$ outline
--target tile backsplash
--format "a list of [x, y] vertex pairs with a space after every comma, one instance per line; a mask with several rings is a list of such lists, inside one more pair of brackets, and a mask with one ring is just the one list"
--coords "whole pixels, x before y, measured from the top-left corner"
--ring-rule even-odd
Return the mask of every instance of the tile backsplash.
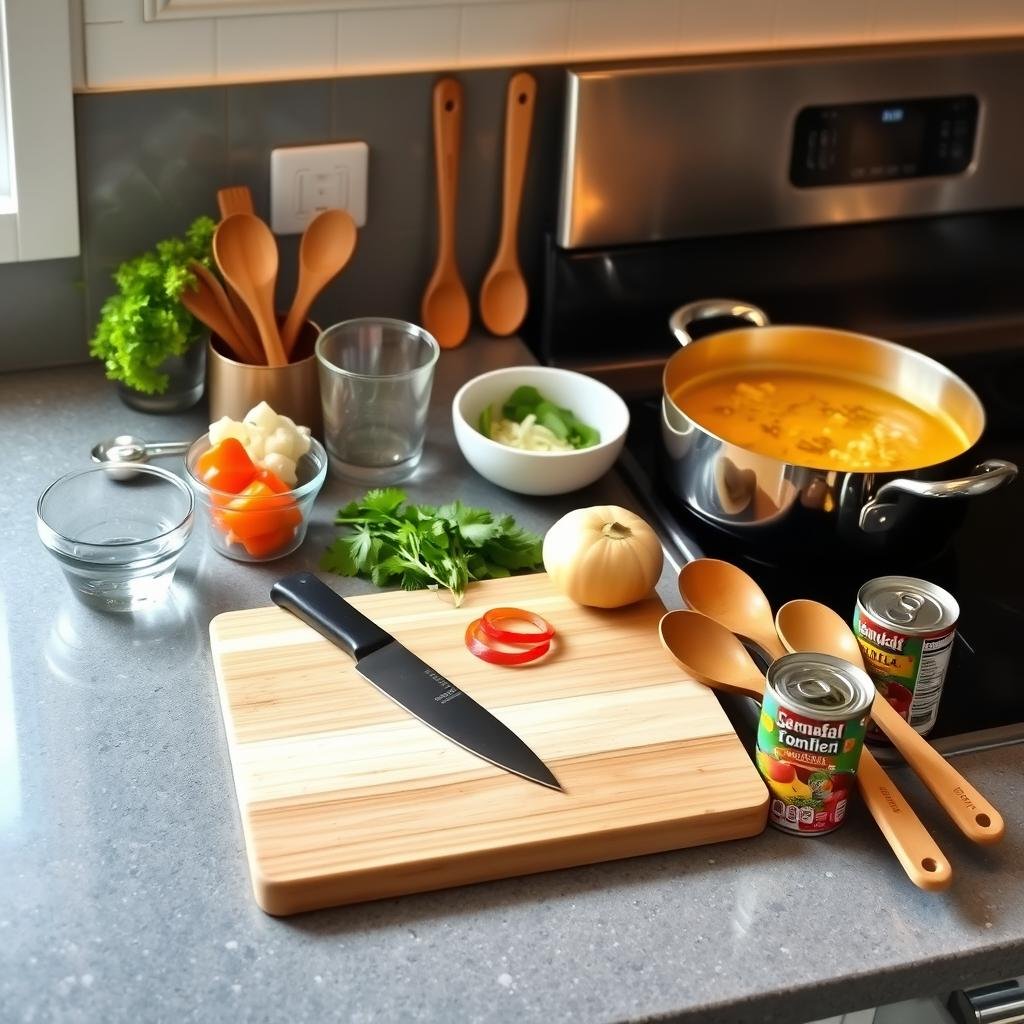
[[[360, 231], [356, 254], [342, 276], [319, 299], [312, 314], [322, 325], [353, 316], [376, 314], [417, 320], [421, 294], [433, 266], [436, 241], [431, 96], [435, 73], [78, 95], [75, 109], [83, 247], [80, 259], [0, 266], [0, 321], [10, 342], [0, 346], [0, 370], [82, 361], [103, 300], [115, 289], [110, 276], [117, 264], [182, 229], [203, 212], [216, 216], [216, 189], [230, 183], [250, 186], [258, 213], [269, 217], [269, 160], [273, 147], [349, 139], [366, 141], [370, 147], [367, 225]], [[458, 215], [458, 259], [469, 290], [474, 297], [494, 254], [499, 230], [505, 91], [510, 71], [487, 69], [460, 73], [466, 96]], [[560, 68], [537, 68], [538, 97], [522, 213], [521, 258], [528, 277], [538, 284], [543, 231], [555, 222], [565, 75]], [[294, 289], [299, 235], [280, 237], [279, 305], [286, 309]]]
[[[521, 257], [536, 294], [543, 232], [555, 223], [565, 64], [598, 58], [1024, 33], [1024, 3], [1019, 0], [693, 0], [529, 0], [396, 6], [282, 15], [143, 21], [143, 0], [71, 0], [75, 73], [79, 88], [75, 106], [82, 245], [81, 258], [0, 266], [0, 370], [83, 361], [100, 306], [113, 289], [110, 275], [118, 263], [183, 228], [201, 212], [215, 213], [215, 191], [225, 184], [248, 184], [264, 217], [269, 213], [269, 153], [273, 147], [361, 138], [370, 145], [368, 220], [352, 264], [313, 310], [322, 323], [371, 312], [415, 319], [434, 256], [435, 226], [430, 91], [439, 70], [457, 70], [467, 96], [459, 212], [459, 260], [471, 292], [479, 286], [496, 244], [499, 217], [504, 91], [511, 68], [533, 65], [540, 85], [523, 214]], [[294, 285], [298, 236], [283, 237], [279, 302], [286, 305]]]

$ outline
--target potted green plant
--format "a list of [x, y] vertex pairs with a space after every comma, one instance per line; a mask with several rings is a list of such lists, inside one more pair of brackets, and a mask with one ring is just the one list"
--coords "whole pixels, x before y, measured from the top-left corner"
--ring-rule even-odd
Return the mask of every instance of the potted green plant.
[[120, 396], [129, 406], [148, 412], [173, 412], [191, 407], [202, 397], [205, 371], [205, 327], [180, 304], [179, 296], [195, 279], [188, 266], [193, 259], [210, 268], [212, 261], [211, 245], [216, 223], [206, 215], [194, 220], [183, 236], [158, 242], [154, 249], [121, 264], [113, 276], [119, 291], [104, 302], [89, 352], [105, 364], [107, 378], [117, 382]]

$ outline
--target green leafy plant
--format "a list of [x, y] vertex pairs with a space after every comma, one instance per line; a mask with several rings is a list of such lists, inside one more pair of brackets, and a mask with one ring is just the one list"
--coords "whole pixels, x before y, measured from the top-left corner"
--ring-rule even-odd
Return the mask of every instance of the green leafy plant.
[[106, 300], [101, 309], [100, 319], [90, 345], [90, 353], [105, 363], [107, 377], [149, 394], [160, 394], [166, 390], [170, 378], [158, 368], [168, 357], [184, 355], [200, 335], [201, 325], [180, 303], [179, 298], [184, 288], [194, 283], [194, 276], [187, 267], [193, 259], [210, 268], [212, 262], [211, 245], [215, 222], [203, 215], [193, 222], [182, 237], [160, 241], [154, 249], [121, 264], [113, 276], [119, 292]]
[[469, 581], [505, 577], [519, 571], [538, 571], [542, 566], [542, 538], [517, 526], [512, 515], [496, 516], [487, 509], [465, 507], [458, 501], [438, 507], [406, 503], [406, 494], [399, 488], [369, 490], [363, 498], [340, 509], [334, 521], [346, 529], [323, 556], [320, 568], [346, 577], [361, 576], [381, 587], [398, 584], [409, 591], [437, 585], [452, 591], [456, 605], [460, 604]]

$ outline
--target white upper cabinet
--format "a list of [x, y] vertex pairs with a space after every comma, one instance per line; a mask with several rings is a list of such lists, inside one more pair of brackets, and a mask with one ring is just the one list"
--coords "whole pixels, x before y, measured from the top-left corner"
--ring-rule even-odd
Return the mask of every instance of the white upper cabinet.
[[639, 0], [71, 0], [82, 9], [84, 89], [133, 88], [518, 65], [812, 46], [844, 45], [916, 39], [1017, 34], [1024, 30], [1024, 0], [932, 0]]

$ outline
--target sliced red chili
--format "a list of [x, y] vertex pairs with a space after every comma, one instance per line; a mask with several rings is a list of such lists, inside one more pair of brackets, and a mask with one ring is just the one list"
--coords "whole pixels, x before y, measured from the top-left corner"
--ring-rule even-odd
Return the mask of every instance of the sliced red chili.
[[471, 653], [489, 663], [508, 666], [519, 665], [534, 661], [547, 653], [550, 647], [550, 638], [525, 650], [515, 651], [504, 651], [493, 646], [495, 641], [482, 628], [482, 618], [471, 622], [467, 628], [465, 636], [465, 644]]
[[[487, 610], [481, 618], [481, 629], [492, 639], [515, 645], [531, 645], [551, 640], [555, 633], [554, 627], [538, 614], [517, 608], [502, 607]], [[502, 629], [500, 622], [529, 622], [537, 628], [531, 631]]]

